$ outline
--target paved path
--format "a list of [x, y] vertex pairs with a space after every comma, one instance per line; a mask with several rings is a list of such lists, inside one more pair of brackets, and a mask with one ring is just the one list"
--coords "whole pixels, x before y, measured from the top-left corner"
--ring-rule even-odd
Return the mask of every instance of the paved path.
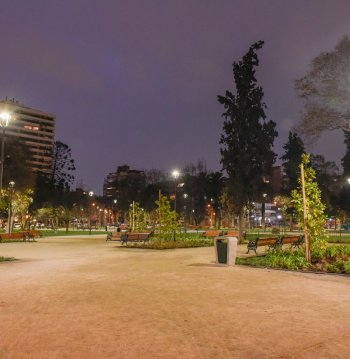
[[39, 239], [36, 243], [16, 243], [0, 244], [0, 255], [10, 255], [21, 259], [17, 262], [0, 263], [0, 359], [128, 358], [194, 358], [202, 359], [211, 358], [350, 358], [350, 278], [337, 276], [305, 274], [240, 267], [226, 267], [213, 265], [213, 248], [184, 249], [168, 251], [153, 251], [121, 248], [115, 243], [106, 243], [102, 237], [92, 237]]

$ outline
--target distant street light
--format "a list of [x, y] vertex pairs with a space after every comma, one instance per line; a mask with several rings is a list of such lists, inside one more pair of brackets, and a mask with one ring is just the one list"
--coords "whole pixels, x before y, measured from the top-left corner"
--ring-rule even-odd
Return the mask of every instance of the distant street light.
[[178, 179], [180, 174], [178, 170], [173, 170], [172, 175], [174, 179], [175, 183], [175, 189], [174, 206], [174, 210], [176, 214], [177, 207], [176, 209], [177, 199], [177, 179]]
[[185, 231], [186, 233], [187, 215], [187, 202], [188, 194], [186, 193], [184, 193], [184, 223]]
[[118, 225], [117, 210], [117, 201], [118, 203], [117, 199], [114, 199], [113, 202], [113, 209], [115, 212], [115, 225]]
[[90, 198], [89, 203], [89, 235], [91, 235], [91, 208], [92, 204], [90, 203], [91, 201], [92, 196], [93, 198], [94, 192], [92, 191], [91, 190], [88, 194]]
[[12, 118], [12, 115], [8, 112], [4, 112], [6, 111], [0, 113], [0, 127], [2, 127], [1, 146], [1, 156], [0, 175], [0, 198], [1, 196], [3, 185], [3, 179], [4, 159], [5, 141], [5, 137], [6, 129], [9, 123]]

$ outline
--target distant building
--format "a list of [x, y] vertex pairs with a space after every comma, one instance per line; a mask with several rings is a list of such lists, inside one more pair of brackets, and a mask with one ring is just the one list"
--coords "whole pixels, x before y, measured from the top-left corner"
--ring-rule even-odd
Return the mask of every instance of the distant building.
[[50, 174], [52, 170], [52, 151], [55, 139], [55, 115], [39, 110], [28, 107], [21, 104], [13, 99], [7, 100], [0, 101], [0, 110], [5, 110], [11, 112], [15, 118], [10, 121], [6, 129], [6, 137], [8, 136], [18, 138], [24, 142], [30, 152], [30, 157], [28, 163], [34, 172], [38, 172]]
[[140, 170], [132, 170], [127, 164], [122, 166], [118, 166], [116, 172], [110, 173], [105, 177], [103, 188], [103, 196], [110, 198], [120, 198], [120, 191], [123, 190], [120, 186], [126, 182], [134, 183], [136, 182], [142, 185], [146, 182], [146, 177], [144, 171]]

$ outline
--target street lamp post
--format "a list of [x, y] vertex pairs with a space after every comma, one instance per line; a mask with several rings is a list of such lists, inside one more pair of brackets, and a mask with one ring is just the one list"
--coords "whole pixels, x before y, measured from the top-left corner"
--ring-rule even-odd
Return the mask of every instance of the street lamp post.
[[1, 156], [0, 175], [0, 196], [1, 196], [3, 185], [3, 180], [4, 160], [5, 140], [6, 128], [12, 118], [11, 114], [7, 112], [1, 112], [0, 115], [0, 127], [2, 127], [1, 146]]
[[172, 175], [174, 179], [175, 186], [174, 201], [174, 210], [176, 214], [177, 195], [177, 179], [178, 179], [180, 174], [178, 170], [174, 170], [172, 173]]
[[265, 207], [267, 206], [265, 206], [267, 194], [265, 193], [263, 193], [262, 198], [263, 196], [261, 207], [261, 213], [262, 217], [261, 222], [262, 227], [265, 227]]
[[[180, 174], [178, 170], [173, 170], [172, 175], [174, 179], [175, 185], [174, 203], [174, 210], [176, 216], [177, 210], [176, 206], [177, 204], [177, 179], [178, 179]], [[174, 231], [174, 242], [176, 239], [176, 228]]]
[[187, 220], [187, 201], [188, 195], [186, 192], [184, 195], [184, 226], [185, 232], [186, 234], [186, 230], [187, 224], [186, 226]]
[[117, 199], [114, 199], [113, 202], [113, 208], [115, 212], [115, 225], [119, 224], [118, 223], [117, 212]]
[[9, 182], [9, 199], [8, 216], [8, 225], [7, 223], [8, 228], [7, 233], [12, 233], [12, 206], [13, 194], [15, 182], [14, 181], [10, 181], [12, 182]]
[[93, 198], [94, 192], [92, 191], [91, 190], [88, 194], [90, 198], [89, 203], [89, 235], [91, 235], [91, 208], [92, 204], [90, 203], [91, 201], [92, 196]]

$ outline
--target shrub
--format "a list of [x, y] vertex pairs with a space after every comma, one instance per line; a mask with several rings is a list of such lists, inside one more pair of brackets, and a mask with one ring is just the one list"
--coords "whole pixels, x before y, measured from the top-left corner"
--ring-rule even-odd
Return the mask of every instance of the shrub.
[[342, 263], [344, 263], [343, 266], [344, 271], [346, 274], [350, 274], [350, 262], [349, 260], [344, 262]]
[[326, 268], [327, 272], [334, 273], [339, 273], [342, 271], [334, 264], [328, 264]]
[[316, 261], [321, 259], [325, 256], [327, 248], [327, 244], [325, 240], [322, 239], [322, 240], [315, 241], [312, 247], [311, 255], [312, 257], [312, 261]]
[[340, 254], [339, 247], [335, 246], [330, 246], [326, 248], [325, 255], [327, 258], [334, 259]]
[[266, 265], [273, 268], [282, 268], [294, 270], [299, 269], [303, 269], [308, 267], [308, 263], [305, 258], [303, 250], [293, 251], [289, 249], [287, 250], [277, 250], [269, 251], [266, 256]]
[[178, 239], [175, 241], [171, 240], [167, 240], [153, 239], [146, 243], [137, 243], [130, 245], [126, 245], [129, 247], [148, 249], [168, 249], [183, 248], [187, 248], [204, 247], [213, 246], [213, 240], [209, 239], [199, 238], [193, 238], [189, 239]]
[[0, 262], [8, 261], [12, 261], [17, 260], [13, 257], [8, 257], [0, 256]]

